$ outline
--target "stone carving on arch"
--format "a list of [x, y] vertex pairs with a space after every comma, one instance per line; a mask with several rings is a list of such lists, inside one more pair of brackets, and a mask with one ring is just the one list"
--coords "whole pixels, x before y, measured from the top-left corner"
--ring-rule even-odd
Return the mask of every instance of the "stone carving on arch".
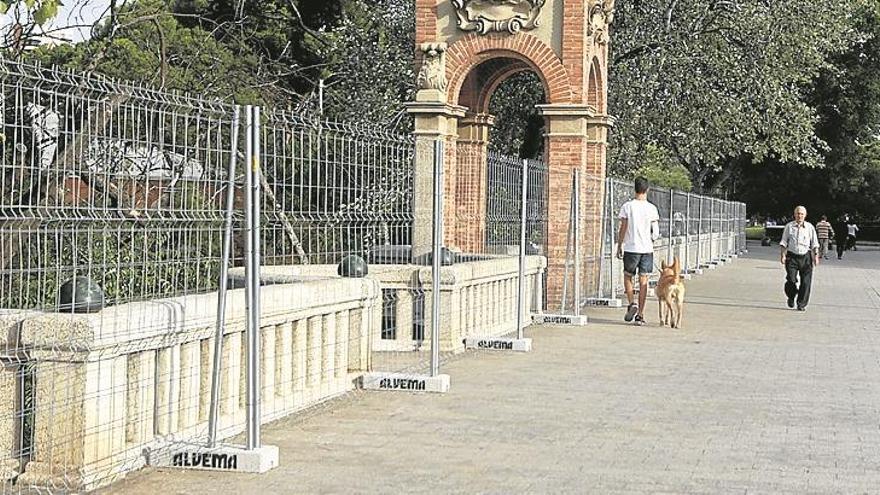
[[534, 36], [524, 33], [509, 36], [491, 35], [487, 37], [471, 34], [451, 44], [447, 50], [447, 101], [456, 102], [466, 77], [475, 67], [488, 60], [499, 57], [513, 58], [524, 62], [544, 80], [547, 102], [552, 103], [571, 103], [573, 96], [568, 74], [565, 67], [550, 47]]
[[451, 0], [458, 18], [457, 22], [460, 29], [466, 31], [476, 31], [482, 35], [492, 32], [505, 32], [514, 34], [522, 30], [530, 30], [538, 27], [541, 10], [547, 0]]

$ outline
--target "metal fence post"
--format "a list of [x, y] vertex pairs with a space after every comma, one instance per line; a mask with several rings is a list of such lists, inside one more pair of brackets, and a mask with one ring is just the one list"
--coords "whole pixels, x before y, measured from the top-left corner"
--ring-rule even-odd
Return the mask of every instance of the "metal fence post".
[[440, 306], [441, 254], [443, 239], [443, 184], [444, 176], [443, 163], [444, 143], [442, 139], [437, 139], [434, 143], [433, 225], [432, 268], [432, 315], [431, 338], [431, 377], [439, 376], [440, 314]]
[[674, 231], [674, 189], [669, 188], [669, 205], [670, 207], [669, 212], [668, 237], [669, 235], [668, 244], [667, 262], [670, 266], [674, 261], [673, 247], [674, 241], [673, 237]]
[[225, 317], [229, 260], [231, 248], [235, 184], [235, 176], [237, 163], [239, 130], [240, 107], [236, 105], [233, 110], [231, 134], [231, 151], [227, 175], [228, 179], [224, 232], [218, 294], [218, 309], [213, 354], [208, 443], [209, 447], [215, 447], [217, 443], [217, 433], [219, 418], [220, 386], [220, 379], [222, 364], [222, 350], [223, 336], [225, 332]]
[[525, 299], [525, 281], [526, 241], [527, 200], [528, 184], [528, 173], [529, 167], [527, 159], [522, 159], [522, 180], [521, 203], [521, 222], [520, 235], [519, 258], [518, 288], [517, 297], [517, 339], [523, 339], [523, 307]]
[[609, 190], [609, 223], [610, 245], [611, 253], [609, 257], [609, 263], [610, 271], [609, 275], [610, 291], [610, 296], [613, 300], [617, 297], [615, 281], [615, 275], [614, 262], [617, 253], [615, 225], [614, 218], [615, 218], [614, 203], [614, 182], [613, 178], [607, 178]]
[[711, 262], [715, 260], [714, 253], [714, 204], [715, 202], [713, 198], [710, 198], [709, 227], [709, 256], [708, 261]]
[[697, 242], [697, 268], [701, 268], [702, 262], [702, 233], [703, 213], [703, 195], [698, 195], [699, 204], [698, 215]]
[[[603, 207], [600, 213], [600, 234], [598, 237], [600, 241], [600, 247], [598, 267], [598, 283], [595, 297], [600, 298], [604, 296], [604, 281], [605, 277], [604, 272], [604, 267], [605, 257], [607, 253], [606, 247], [605, 236], [606, 225], [605, 216], [609, 206], [606, 200], [607, 187], [603, 192], [602, 198], [603, 202]], [[607, 185], [607, 179], [604, 180], [606, 187]]]
[[574, 226], [573, 230], [574, 236], [573, 244], [574, 250], [574, 316], [580, 316], [581, 294], [581, 282], [580, 277], [581, 273], [580, 258], [580, 209], [579, 193], [580, 189], [580, 178], [579, 169], [574, 169], [573, 199], [573, 220]]
[[260, 277], [259, 273], [260, 253], [260, 181], [259, 177], [260, 171], [259, 157], [260, 151], [260, 137], [259, 130], [260, 118], [259, 107], [248, 106], [248, 142], [247, 187], [250, 192], [246, 197], [248, 231], [247, 242], [250, 246], [248, 260], [248, 293], [247, 358], [246, 378], [247, 390], [246, 406], [247, 430], [247, 448], [251, 450], [261, 448], [260, 432], [261, 428], [260, 391], [261, 387], [260, 372]]
[[689, 232], [690, 228], [690, 203], [691, 193], [687, 191], [686, 196], [686, 203], [684, 219], [684, 226], [685, 224], [684, 232], [685, 236], [684, 243], [684, 255], [685, 261], [684, 265], [686, 274], [690, 271], [689, 261], [690, 262], [689, 254], [690, 236]]

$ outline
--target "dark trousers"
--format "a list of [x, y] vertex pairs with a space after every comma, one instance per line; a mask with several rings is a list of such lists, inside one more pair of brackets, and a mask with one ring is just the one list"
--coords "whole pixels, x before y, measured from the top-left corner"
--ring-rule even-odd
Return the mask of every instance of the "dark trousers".
[[[786, 280], [784, 288], [785, 293], [788, 298], [792, 298], [797, 296], [797, 307], [806, 307], [809, 301], [810, 294], [813, 265], [812, 257], [810, 253], [803, 255], [797, 255], [791, 252], [787, 252], [785, 267], [786, 273]], [[798, 285], [798, 278], [800, 282]]]
[[842, 237], [836, 237], [836, 247], [838, 258], [842, 258], [843, 254], [846, 249], [848, 241], [846, 237], [840, 238]]

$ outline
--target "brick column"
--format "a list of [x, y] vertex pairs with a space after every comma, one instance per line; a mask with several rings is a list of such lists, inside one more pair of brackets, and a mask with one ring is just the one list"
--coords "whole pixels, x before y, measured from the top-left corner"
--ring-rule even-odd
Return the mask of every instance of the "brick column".
[[[580, 231], [579, 238], [581, 285], [581, 297], [593, 296], [598, 282], [599, 255], [601, 247], [601, 233], [605, 170], [605, 139], [607, 135], [607, 118], [597, 116], [593, 108], [585, 105], [540, 105], [539, 108], [547, 120], [546, 149], [546, 161], [549, 166], [547, 215], [548, 219], [547, 238], [548, 277], [547, 282], [548, 309], [555, 312], [560, 306], [564, 279], [568, 234], [571, 218], [571, 198], [573, 170], [580, 170], [580, 215], [578, 221]], [[570, 310], [574, 284], [574, 266], [570, 268], [568, 309]]]
[[473, 253], [482, 253], [485, 248], [488, 178], [487, 155], [489, 131], [494, 122], [494, 116], [482, 114], [469, 114], [459, 122], [456, 165], [457, 169], [455, 199], [455, 210], [457, 229], [454, 245], [464, 252]]

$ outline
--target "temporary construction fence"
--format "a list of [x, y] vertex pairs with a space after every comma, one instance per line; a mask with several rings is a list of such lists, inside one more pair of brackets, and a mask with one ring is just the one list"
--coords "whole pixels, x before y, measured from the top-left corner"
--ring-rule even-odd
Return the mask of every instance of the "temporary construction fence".
[[[722, 200], [708, 196], [659, 187], [650, 187], [647, 199], [659, 209], [661, 238], [655, 243], [654, 270], [658, 271], [663, 261], [670, 264], [677, 257], [685, 274], [713, 268], [731, 260], [746, 250], [746, 204], [739, 202]], [[604, 228], [600, 276], [596, 280], [591, 297], [613, 299], [623, 297], [623, 265], [615, 253], [619, 223], [618, 215], [623, 204], [634, 197], [634, 185], [632, 181], [625, 181], [615, 178], [606, 178], [603, 222]]]
[[[160, 457], [181, 442], [208, 446], [246, 431], [248, 447], [259, 446], [259, 424], [300, 411], [361, 386], [370, 372], [436, 377], [443, 357], [463, 351], [467, 340], [521, 334], [530, 314], [546, 307], [548, 166], [540, 161], [514, 159], [445, 141], [423, 141], [377, 129], [309, 119], [285, 112], [235, 105], [68, 72], [0, 60], [0, 361], [0, 474], [4, 493], [23, 492], [34, 486], [57, 492], [85, 490], [107, 484]], [[654, 188], [651, 196], [672, 234], [663, 241], [692, 267], [717, 261], [742, 248], [742, 204]], [[620, 293], [619, 265], [612, 255], [616, 213], [631, 187], [628, 183], [594, 178], [578, 198], [595, 198], [604, 185], [606, 210], [602, 221], [590, 221], [604, 233], [602, 256], [585, 260], [600, 269], [570, 270], [584, 288], [578, 307], [590, 296], [613, 297]], [[434, 252], [413, 254], [415, 163], [434, 163]], [[423, 381], [402, 379], [373, 384], [377, 388], [421, 389]], [[446, 174], [444, 156], [456, 153], [459, 173]], [[231, 468], [229, 458], [198, 458], [216, 468]], [[451, 187], [458, 193], [455, 204], [442, 204]], [[468, 249], [440, 249], [445, 238]], [[573, 215], [573, 235], [588, 219]], [[192, 459], [179, 457], [170, 462], [190, 466]]]

